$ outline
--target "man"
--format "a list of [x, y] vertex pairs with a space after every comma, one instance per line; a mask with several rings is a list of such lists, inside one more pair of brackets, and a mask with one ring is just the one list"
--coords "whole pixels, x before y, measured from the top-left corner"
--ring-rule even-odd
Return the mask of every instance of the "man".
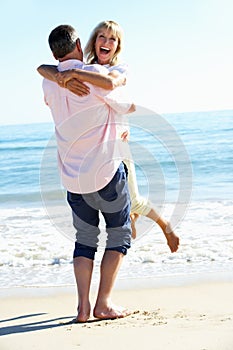
[[[77, 231], [74, 253], [74, 271], [76, 279], [79, 299], [77, 322], [86, 322], [90, 316], [91, 305], [90, 307], [89, 294], [95, 253], [97, 248], [99, 229], [99, 211], [103, 214], [106, 223], [107, 239], [106, 248], [101, 263], [101, 273], [98, 293], [96, 303], [93, 311], [94, 317], [102, 319], [123, 317], [128, 315], [129, 311], [123, 308], [112, 305], [110, 297], [116, 277], [124, 256], [130, 246], [131, 237], [130, 212], [130, 203], [125, 168], [122, 160], [125, 156], [122, 151], [123, 142], [117, 138], [117, 124], [122, 122], [120, 115], [133, 112], [135, 108], [133, 104], [126, 101], [119, 88], [111, 92], [90, 85], [90, 94], [80, 97], [60, 87], [55, 83], [44, 79], [43, 85], [45, 101], [50, 108], [55, 124], [58, 153], [58, 163], [62, 182], [67, 191], [67, 199], [72, 209], [74, 225]], [[49, 35], [49, 44], [54, 57], [59, 61], [58, 68], [61, 71], [68, 69], [75, 68], [108, 74], [107, 70], [102, 66], [94, 65], [84, 65], [81, 44], [75, 29], [68, 25], [62, 25], [55, 28]], [[128, 147], [126, 142], [123, 147]]]

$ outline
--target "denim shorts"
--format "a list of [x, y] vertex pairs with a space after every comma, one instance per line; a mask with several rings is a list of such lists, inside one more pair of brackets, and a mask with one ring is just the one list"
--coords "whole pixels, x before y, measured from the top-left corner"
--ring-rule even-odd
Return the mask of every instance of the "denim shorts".
[[80, 256], [84, 256], [90, 259], [94, 259], [95, 253], [97, 251], [98, 243], [98, 236], [100, 232], [99, 225], [100, 220], [99, 217], [100, 211], [104, 218], [106, 226], [107, 238], [105, 250], [114, 250], [126, 254], [129, 247], [130, 249], [131, 239], [130, 204], [130, 199], [127, 180], [127, 171], [125, 168], [124, 163], [121, 163], [112, 180], [102, 189], [96, 192], [85, 194], [79, 194], [67, 192], [67, 200], [72, 209], [73, 219], [73, 224], [76, 230], [76, 240], [74, 252], [74, 257]]

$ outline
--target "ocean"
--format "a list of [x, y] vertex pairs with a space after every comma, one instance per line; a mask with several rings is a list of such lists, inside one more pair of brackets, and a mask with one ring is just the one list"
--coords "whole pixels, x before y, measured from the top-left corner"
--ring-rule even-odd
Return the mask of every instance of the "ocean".
[[[159, 227], [147, 218], [140, 217], [137, 223], [138, 235], [124, 260], [118, 279], [122, 281], [165, 281], [173, 283], [187, 279], [197, 279], [201, 276], [214, 279], [220, 276], [233, 279], [233, 188], [232, 184], [233, 172], [233, 111], [220, 111], [172, 114], [160, 115], [141, 109], [139, 113], [130, 120], [130, 145], [136, 168], [138, 185], [141, 194], [149, 198], [162, 216], [171, 221], [175, 231], [180, 238], [180, 247], [177, 253], [171, 254], [162, 232]], [[0, 131], [0, 207], [1, 211], [0, 234], [0, 282], [1, 288], [29, 286], [71, 286], [75, 284], [72, 265], [72, 256], [75, 236], [70, 210], [66, 202], [66, 194], [59, 181], [56, 164], [56, 146], [54, 140], [54, 128], [52, 123], [1, 126]], [[102, 237], [94, 271], [94, 283], [98, 281], [99, 267], [104, 245], [104, 223], [101, 219]]]

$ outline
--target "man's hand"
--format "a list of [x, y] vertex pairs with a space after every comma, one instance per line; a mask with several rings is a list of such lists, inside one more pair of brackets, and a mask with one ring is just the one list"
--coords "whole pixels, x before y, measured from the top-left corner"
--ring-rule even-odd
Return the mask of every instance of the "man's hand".
[[128, 142], [129, 140], [129, 131], [125, 131], [121, 134], [121, 138], [123, 142]]

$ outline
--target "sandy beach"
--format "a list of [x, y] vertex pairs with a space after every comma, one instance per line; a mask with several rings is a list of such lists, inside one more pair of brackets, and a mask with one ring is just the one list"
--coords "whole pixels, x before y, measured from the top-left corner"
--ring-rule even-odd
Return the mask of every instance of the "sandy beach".
[[[161, 287], [155, 288], [115, 290], [114, 295], [114, 302], [126, 306], [132, 310], [132, 314], [124, 319], [97, 321], [93, 319], [83, 325], [71, 322], [76, 315], [75, 311], [77, 302], [75, 288], [26, 288], [11, 290], [1, 289], [0, 350], [15, 350], [19, 348], [23, 350], [40, 349], [72, 350], [77, 349], [89, 350], [94, 349], [125, 349], [182, 350], [233, 350], [233, 305], [232, 301], [233, 289], [233, 282], [208, 283], [198, 283], [186, 285]], [[94, 294], [92, 294], [92, 302], [94, 299]]]

